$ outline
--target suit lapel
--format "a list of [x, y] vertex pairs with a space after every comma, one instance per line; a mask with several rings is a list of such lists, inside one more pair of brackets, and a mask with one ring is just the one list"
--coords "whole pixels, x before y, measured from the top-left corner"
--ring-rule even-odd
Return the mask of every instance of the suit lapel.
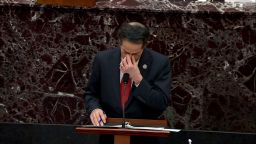
[[138, 65], [138, 66], [143, 77], [145, 80], [147, 77], [147, 73], [148, 75], [149, 70], [151, 67], [152, 60], [152, 56], [150, 52], [149, 53], [148, 49], [145, 48], [143, 52], [139, 62]]

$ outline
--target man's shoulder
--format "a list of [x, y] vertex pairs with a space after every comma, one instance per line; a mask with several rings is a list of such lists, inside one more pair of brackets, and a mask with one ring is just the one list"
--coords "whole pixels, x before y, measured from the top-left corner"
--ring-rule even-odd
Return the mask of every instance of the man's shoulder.
[[160, 60], [168, 60], [168, 57], [167, 56], [160, 53], [154, 50], [147, 48], [146, 49], [150, 54], [151, 52], [151, 54], [154, 58], [154, 59], [162, 61]]
[[96, 56], [100, 58], [103, 58], [111, 56], [116, 53], [118, 53], [119, 49], [120, 48], [109, 48], [109, 49], [98, 52]]
[[115, 55], [118, 54], [119, 50], [119, 48], [109, 48], [109, 49], [98, 52], [96, 56], [96, 59], [103, 60], [105, 60], [111, 58]]

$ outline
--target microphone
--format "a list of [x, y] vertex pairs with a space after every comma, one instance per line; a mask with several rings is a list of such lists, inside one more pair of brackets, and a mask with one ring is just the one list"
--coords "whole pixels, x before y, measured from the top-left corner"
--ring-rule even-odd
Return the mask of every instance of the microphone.
[[[124, 73], [122, 80], [124, 84], [124, 88], [123, 93], [125, 97], [126, 95], [126, 87], [128, 83], [129, 78], [129, 74], [128, 73]], [[125, 128], [125, 104], [123, 100], [121, 100], [122, 102], [121, 101], [122, 105], [122, 117], [123, 115], [122, 120], [122, 128]]]
[[123, 77], [123, 81], [125, 85], [127, 85], [129, 78], [129, 74], [128, 73], [124, 73]]

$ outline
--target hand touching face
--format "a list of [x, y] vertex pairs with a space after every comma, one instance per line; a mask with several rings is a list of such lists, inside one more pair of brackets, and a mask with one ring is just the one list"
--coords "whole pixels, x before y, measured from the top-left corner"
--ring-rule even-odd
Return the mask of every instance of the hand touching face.
[[140, 83], [141, 79], [142, 81], [142, 76], [139, 69], [134, 56], [127, 55], [121, 60], [120, 67], [120, 71], [123, 73], [127, 73], [131, 76], [130, 77], [135, 83], [136, 84]]

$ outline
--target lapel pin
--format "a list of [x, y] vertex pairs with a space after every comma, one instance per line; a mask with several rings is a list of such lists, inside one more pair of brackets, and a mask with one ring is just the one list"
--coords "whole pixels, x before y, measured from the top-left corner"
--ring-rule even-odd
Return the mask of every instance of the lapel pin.
[[142, 69], [147, 69], [147, 65], [145, 64], [144, 63], [142, 67], [144, 68]]

